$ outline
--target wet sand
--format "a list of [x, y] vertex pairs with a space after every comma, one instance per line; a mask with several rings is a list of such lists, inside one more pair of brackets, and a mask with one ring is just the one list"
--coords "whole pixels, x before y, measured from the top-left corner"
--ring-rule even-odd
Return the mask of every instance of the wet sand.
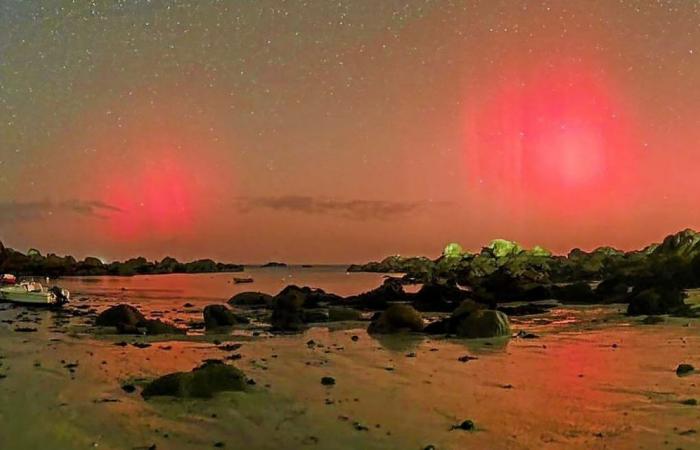
[[[433, 444], [437, 449], [487, 448], [492, 449], [589, 448], [612, 449], [700, 449], [700, 407], [681, 404], [684, 399], [700, 398], [700, 375], [676, 376], [675, 367], [682, 362], [700, 366], [700, 322], [696, 319], [670, 319], [658, 325], [644, 325], [621, 314], [622, 307], [557, 308], [548, 314], [512, 320], [514, 329], [538, 334], [536, 339], [484, 340], [430, 339], [418, 336], [389, 336], [378, 339], [365, 334], [366, 323], [346, 323], [333, 330], [319, 326], [299, 335], [273, 336], [193, 335], [175, 340], [96, 334], [89, 317], [61, 317], [56, 312], [1, 305], [0, 322], [0, 388], [0, 448], [17, 449], [143, 448], [172, 449], [232, 448], [259, 449], [421, 449]], [[208, 400], [153, 399], [145, 402], [139, 394], [143, 382], [168, 372], [191, 369], [207, 358], [224, 358], [236, 353], [242, 358], [231, 361], [257, 383], [249, 392], [224, 393]], [[476, 431], [450, 430], [453, 425], [467, 419], [475, 421]], [[220, 350], [213, 341], [243, 344], [234, 352]], [[323, 376], [335, 377], [335, 386], [323, 386], [320, 381]], [[137, 391], [127, 394], [121, 385], [134, 384]], [[36, 332], [14, 332], [19, 327], [37, 328]], [[151, 343], [146, 349], [133, 346], [134, 341]], [[458, 360], [467, 354], [476, 358], [463, 363]]]

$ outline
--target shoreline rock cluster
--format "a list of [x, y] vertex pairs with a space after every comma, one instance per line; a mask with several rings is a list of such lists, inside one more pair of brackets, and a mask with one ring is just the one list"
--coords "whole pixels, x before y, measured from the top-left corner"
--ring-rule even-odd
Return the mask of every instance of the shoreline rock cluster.
[[688, 229], [666, 237], [661, 243], [650, 245], [641, 250], [625, 252], [609, 247], [601, 247], [590, 252], [574, 249], [565, 256], [555, 255], [539, 246], [527, 250], [515, 242], [497, 239], [477, 253], [464, 252], [458, 244], [449, 244], [439, 258], [432, 260], [424, 257], [408, 258], [393, 256], [378, 262], [350, 266], [347, 271], [360, 272], [404, 273], [401, 283], [423, 283], [427, 286], [441, 285], [467, 288], [472, 299], [495, 308], [496, 303], [523, 301], [554, 300], [564, 303], [594, 304], [627, 303], [629, 315], [654, 315], [663, 314], [690, 315], [694, 314], [685, 303], [685, 289], [700, 288], [700, 233]]

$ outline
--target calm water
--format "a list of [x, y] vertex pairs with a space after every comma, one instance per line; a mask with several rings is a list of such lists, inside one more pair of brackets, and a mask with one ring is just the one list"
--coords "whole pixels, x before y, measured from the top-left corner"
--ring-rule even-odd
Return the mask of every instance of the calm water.
[[[361, 293], [379, 286], [383, 280], [383, 275], [366, 273], [347, 273], [344, 266], [319, 266], [308, 268], [296, 266], [281, 268], [246, 268], [246, 272], [238, 273], [151, 275], [128, 277], [96, 277], [66, 278], [58, 280], [58, 284], [69, 289], [75, 302], [88, 302], [96, 306], [102, 306], [106, 303], [124, 302], [133, 303], [146, 311], [153, 310], [166, 310], [180, 307], [185, 303], [190, 303], [198, 307], [202, 307], [207, 304], [225, 302], [237, 293], [248, 291], [257, 291], [274, 295], [290, 284], [324, 289], [325, 291], [345, 296]], [[236, 284], [233, 277], [250, 277], [254, 279], [253, 283]]]

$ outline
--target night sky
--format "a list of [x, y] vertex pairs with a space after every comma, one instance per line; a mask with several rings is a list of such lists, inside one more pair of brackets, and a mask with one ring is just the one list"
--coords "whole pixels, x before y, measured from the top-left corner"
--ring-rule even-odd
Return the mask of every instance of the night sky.
[[0, 240], [11, 247], [114, 259], [140, 254], [153, 258], [171, 255], [184, 259], [204, 257], [240, 262], [349, 262], [380, 258], [391, 253], [437, 255], [445, 243], [455, 241], [472, 250], [497, 237], [515, 239], [526, 245], [540, 244], [557, 251], [606, 245], [635, 249], [685, 227], [700, 228], [700, 10], [699, 1], [592, 0], [568, 1], [318, 0], [314, 1], [0, 0]]

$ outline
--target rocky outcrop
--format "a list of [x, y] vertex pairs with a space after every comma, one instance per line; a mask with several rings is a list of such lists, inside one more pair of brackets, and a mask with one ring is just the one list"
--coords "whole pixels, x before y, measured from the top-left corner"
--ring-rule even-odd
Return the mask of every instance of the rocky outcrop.
[[189, 372], [175, 372], [156, 379], [149, 383], [142, 392], [142, 396], [146, 399], [157, 396], [208, 398], [219, 392], [226, 391], [244, 391], [247, 385], [245, 376], [241, 370], [217, 360], [211, 360]]
[[257, 292], [243, 292], [233, 296], [228, 302], [229, 305], [240, 307], [271, 307], [273, 302], [273, 297], [268, 294]]
[[235, 313], [224, 305], [215, 304], [206, 306], [203, 311], [204, 322], [206, 330], [211, 330], [222, 327], [230, 327], [239, 324], [249, 323], [248, 319]]
[[681, 289], [666, 286], [656, 287], [651, 287], [636, 289], [630, 295], [627, 313], [634, 316], [639, 315], [649, 315], [676, 314], [685, 315], [689, 313], [689, 308], [684, 301], [686, 295]]
[[404, 290], [400, 281], [393, 278], [386, 278], [382, 285], [375, 289], [356, 296], [350, 297], [345, 300], [345, 304], [357, 308], [371, 310], [382, 310], [387, 308], [390, 302], [405, 301], [409, 298]]
[[95, 326], [108, 327], [115, 327], [118, 334], [149, 335], [172, 334], [186, 334], [186, 330], [165, 322], [159, 319], [147, 319], [139, 310], [132, 306], [127, 304], [120, 304], [107, 309], [98, 315], [95, 321]]
[[306, 293], [301, 289], [294, 287], [287, 287], [274, 298], [273, 303], [273, 311], [270, 321], [273, 331], [302, 331], [305, 327], [304, 312], [304, 308], [306, 300]]
[[113, 326], [115, 327], [121, 325], [137, 326], [145, 322], [146, 318], [139, 310], [132, 306], [127, 304], [118, 304], [107, 309], [98, 315], [95, 322], [95, 325], [100, 326]]
[[401, 304], [393, 304], [384, 311], [376, 314], [368, 328], [368, 333], [387, 334], [402, 332], [419, 332], [423, 330], [424, 326], [423, 320], [419, 312], [409, 305]]
[[413, 307], [419, 311], [430, 312], [452, 312], [461, 302], [469, 297], [469, 292], [453, 285], [429, 283], [431, 284], [424, 284], [419, 291], [411, 296]]

